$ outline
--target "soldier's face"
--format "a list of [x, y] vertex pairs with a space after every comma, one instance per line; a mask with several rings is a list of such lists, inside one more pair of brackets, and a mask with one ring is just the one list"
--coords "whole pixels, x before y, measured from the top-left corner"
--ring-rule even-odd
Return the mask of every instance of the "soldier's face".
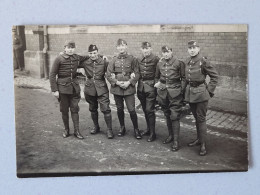
[[95, 50], [87, 53], [89, 54], [89, 55], [92, 60], [94, 60], [98, 59], [98, 52], [99, 51]]
[[67, 55], [73, 55], [75, 51], [75, 47], [67, 46], [65, 46], [64, 50]]
[[162, 52], [162, 55], [164, 59], [170, 59], [172, 56], [172, 51], [170, 50], [167, 52]]
[[126, 52], [127, 48], [127, 45], [123, 44], [119, 45], [116, 47], [118, 51], [118, 52], [122, 54]]
[[193, 57], [194, 56], [195, 56], [199, 53], [200, 49], [201, 48], [195, 46], [193, 47], [189, 47], [188, 50], [189, 55]]
[[141, 53], [142, 51], [143, 56], [149, 56], [151, 54], [152, 50], [152, 48], [150, 47], [146, 47], [148, 48], [141, 48]]

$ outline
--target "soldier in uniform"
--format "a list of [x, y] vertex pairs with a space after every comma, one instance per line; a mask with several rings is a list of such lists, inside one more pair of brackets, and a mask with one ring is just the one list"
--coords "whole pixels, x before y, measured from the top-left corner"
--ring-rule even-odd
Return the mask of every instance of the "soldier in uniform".
[[[62, 117], [65, 129], [63, 133], [63, 137], [65, 138], [69, 136], [69, 108], [70, 108], [72, 120], [74, 125], [74, 136], [79, 139], [83, 139], [83, 137], [80, 133], [79, 128], [79, 108], [78, 104], [80, 100], [80, 87], [78, 82], [76, 78], [77, 69], [80, 63], [84, 61], [88, 57], [83, 57], [78, 55], [74, 53], [75, 49], [75, 41], [66, 41], [63, 54], [60, 54], [55, 60], [52, 66], [50, 73], [50, 80], [51, 90], [54, 96], [59, 99], [60, 105], [60, 112], [62, 113]], [[56, 80], [56, 75], [58, 77]]]
[[154, 87], [155, 81], [155, 73], [158, 61], [159, 61], [159, 57], [154, 55], [152, 52], [151, 44], [148, 42], [143, 42], [141, 46], [142, 56], [138, 58], [139, 66], [140, 76], [137, 89], [137, 96], [141, 103], [142, 108], [145, 115], [145, 117], [147, 125], [147, 129], [146, 131], [141, 133], [141, 135], [149, 135], [148, 142], [152, 142], [156, 139], [155, 128], [155, 110], [156, 92], [156, 88]]
[[[189, 103], [192, 113], [196, 121], [197, 139], [187, 145], [191, 147], [193, 146], [200, 145], [200, 149], [199, 153], [202, 157], [207, 154], [206, 147], [206, 135], [207, 131], [206, 122], [206, 116], [208, 101], [214, 95], [214, 91], [216, 87], [218, 79], [218, 75], [215, 69], [206, 59], [206, 58], [201, 56], [200, 52], [200, 48], [197, 42], [193, 40], [188, 42], [188, 52], [190, 56], [185, 62], [186, 66], [185, 70], [187, 86], [185, 92], [185, 101]], [[207, 74], [210, 78], [210, 82], [207, 84], [205, 81]]]
[[110, 102], [109, 97], [109, 93], [107, 85], [105, 79], [105, 74], [107, 69], [108, 63], [107, 61], [102, 59], [99, 55], [97, 46], [91, 44], [88, 49], [89, 55], [90, 58], [84, 61], [79, 67], [83, 67], [87, 76], [87, 80], [85, 84], [84, 92], [86, 101], [89, 103], [89, 111], [91, 112], [91, 116], [94, 124], [94, 128], [91, 132], [91, 134], [95, 134], [101, 131], [98, 122], [98, 104], [99, 102], [101, 112], [103, 112], [105, 121], [107, 125], [107, 136], [110, 140], [113, 138], [111, 110], [109, 106]]
[[173, 141], [172, 151], [177, 151], [179, 148], [179, 143], [180, 119], [182, 107], [183, 98], [184, 80], [184, 71], [185, 73], [184, 63], [183, 63], [175, 57], [173, 56], [172, 49], [166, 46], [162, 46], [162, 52], [163, 58], [159, 62], [157, 66], [155, 78], [158, 82], [154, 85], [157, 89], [157, 98], [158, 102], [162, 109], [166, 118], [169, 135], [163, 143], [165, 144], [169, 143]]
[[[134, 127], [135, 136], [138, 140], [142, 138], [138, 128], [138, 122], [137, 115], [135, 109], [135, 99], [134, 95], [136, 92], [135, 84], [136, 84], [139, 78], [139, 70], [138, 63], [137, 59], [127, 53], [127, 41], [120, 39], [117, 42], [117, 49], [120, 53], [115, 57], [109, 63], [107, 70], [107, 80], [111, 83], [111, 87], [110, 91], [114, 96], [117, 108], [117, 112], [120, 124], [120, 130], [117, 136], [124, 136], [125, 132], [126, 132], [124, 118], [124, 99], [127, 106], [128, 111]], [[133, 78], [130, 77], [133, 72], [136, 76]]]
[[12, 29], [13, 46], [13, 59], [14, 69], [19, 69], [19, 67], [22, 72], [24, 68], [21, 62], [21, 58], [23, 57], [22, 50], [23, 45], [20, 36], [18, 36], [16, 32], [16, 28], [14, 26]]

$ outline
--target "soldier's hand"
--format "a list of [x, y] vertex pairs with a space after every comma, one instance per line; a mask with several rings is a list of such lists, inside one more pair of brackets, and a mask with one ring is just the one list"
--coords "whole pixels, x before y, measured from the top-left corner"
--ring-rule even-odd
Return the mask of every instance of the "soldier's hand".
[[127, 81], [123, 83], [122, 88], [126, 89], [127, 88], [128, 88], [131, 83], [129, 82], [131, 81]]
[[160, 84], [160, 82], [156, 82], [158, 83], [155, 83], [154, 87], [157, 88], [159, 88]]
[[59, 91], [56, 91], [51, 93], [58, 99], [59, 97]]
[[130, 78], [133, 79], [135, 78], [135, 73], [131, 73]]
[[111, 73], [111, 79], [115, 79], [115, 74], [113, 73]]
[[103, 56], [103, 60], [109, 61], [108, 60], [107, 56]]
[[120, 81], [117, 81], [116, 84], [117, 85], [121, 87], [122, 89], [124, 82]]

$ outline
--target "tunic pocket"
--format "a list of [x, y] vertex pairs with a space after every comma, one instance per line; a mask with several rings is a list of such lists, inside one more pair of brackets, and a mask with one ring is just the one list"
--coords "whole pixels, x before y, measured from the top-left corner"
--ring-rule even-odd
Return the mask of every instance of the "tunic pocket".
[[207, 87], [203, 84], [197, 87], [193, 87], [192, 90], [193, 93], [201, 93], [205, 92], [206, 88]]

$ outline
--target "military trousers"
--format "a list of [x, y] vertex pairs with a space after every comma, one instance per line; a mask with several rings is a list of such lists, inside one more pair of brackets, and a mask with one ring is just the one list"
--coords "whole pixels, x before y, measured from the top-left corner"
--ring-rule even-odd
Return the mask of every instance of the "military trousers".
[[130, 95], [123, 96], [119, 95], [114, 95], [114, 99], [116, 104], [117, 110], [119, 112], [124, 112], [124, 101], [125, 101], [128, 111], [130, 114], [133, 113], [135, 113], [135, 98], [134, 94]]
[[207, 122], [206, 121], [206, 116], [208, 104], [208, 101], [202, 101], [204, 102], [193, 103], [189, 103], [191, 110], [192, 113], [197, 123]]
[[21, 62], [23, 57], [23, 54], [21, 49], [13, 49], [13, 63], [14, 69], [18, 69], [20, 68], [22, 70], [25, 68], [23, 67]]
[[105, 114], [110, 113], [111, 113], [111, 110], [109, 104], [110, 106], [109, 93], [101, 94], [103, 95], [97, 96], [98, 95], [94, 96], [88, 95], [85, 92], [85, 99], [89, 104], [89, 111], [92, 112], [97, 112], [98, 108], [98, 103], [100, 107], [100, 111]]
[[162, 90], [158, 89], [157, 92], [157, 99], [158, 103], [161, 107], [163, 111], [165, 116], [171, 118], [171, 120], [180, 120], [182, 108], [183, 96], [181, 92], [181, 88], [180, 87], [176, 89], [170, 89], [166, 88]]
[[144, 90], [140, 91], [138, 89], [137, 94], [137, 96], [140, 101], [143, 111], [148, 114], [153, 113], [155, 112], [155, 108], [156, 96], [155, 89], [154, 91], [150, 91], [146, 92]]
[[66, 113], [69, 112], [69, 108], [72, 113], [77, 113], [79, 112], [79, 108], [78, 104], [80, 100], [81, 96], [80, 98], [80, 93], [76, 93], [74, 88], [73, 93], [74, 94], [65, 94], [61, 93], [59, 94], [60, 106], [60, 112]]

